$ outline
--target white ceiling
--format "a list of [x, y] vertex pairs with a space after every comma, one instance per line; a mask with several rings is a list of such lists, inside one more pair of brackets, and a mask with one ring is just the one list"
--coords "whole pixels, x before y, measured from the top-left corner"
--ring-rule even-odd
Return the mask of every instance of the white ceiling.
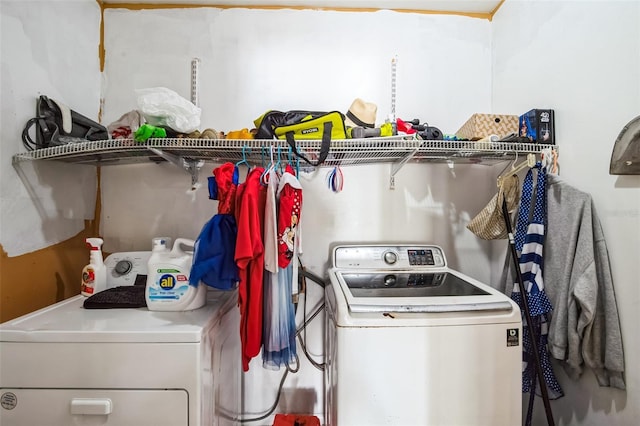
[[502, 0], [132, 0], [102, 0], [106, 4], [172, 4], [176, 5], [185, 4], [193, 5], [244, 6], [267, 6], [325, 8], [351, 8], [374, 9], [403, 9], [448, 12], [476, 13], [487, 14], [493, 12], [500, 4]]

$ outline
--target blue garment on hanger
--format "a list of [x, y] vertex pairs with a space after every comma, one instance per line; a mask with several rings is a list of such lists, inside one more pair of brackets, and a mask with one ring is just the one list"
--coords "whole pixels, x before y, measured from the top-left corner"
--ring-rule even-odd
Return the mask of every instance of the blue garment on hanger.
[[230, 214], [216, 214], [206, 223], [196, 241], [195, 245], [194, 258], [189, 279], [191, 285], [197, 285], [199, 280], [208, 286], [222, 290], [234, 289], [239, 279], [237, 267], [234, 258], [237, 230], [235, 217]]
[[265, 274], [264, 283], [264, 317], [270, 319], [263, 322], [263, 349], [262, 353], [263, 367], [274, 370], [278, 370], [283, 366], [291, 365], [295, 362], [296, 354], [296, 335], [295, 310], [292, 301], [292, 285], [293, 265], [289, 264], [286, 268], [278, 268], [277, 279], [273, 281], [270, 273]]
[[[515, 245], [520, 257], [519, 264], [523, 282], [527, 293], [527, 299], [534, 330], [538, 338], [539, 359], [550, 399], [556, 399], [564, 395], [551, 366], [547, 344], [548, 337], [547, 330], [547, 323], [553, 308], [544, 290], [543, 271], [543, 248], [546, 219], [546, 170], [538, 162], [535, 167], [529, 170], [523, 184], [520, 206], [516, 228]], [[526, 322], [523, 326], [523, 361], [526, 365], [523, 371], [522, 384], [524, 393], [535, 392], [536, 380], [536, 373], [531, 338]], [[524, 313], [523, 299], [518, 287], [515, 283], [511, 297], [520, 307]], [[533, 178], [533, 169], [537, 170], [537, 181], [534, 189]], [[535, 190], [535, 200], [532, 199]]]
[[234, 258], [235, 254], [237, 231], [237, 225], [233, 210], [235, 203], [235, 193], [238, 183], [238, 168], [231, 163], [225, 163], [214, 170], [214, 175], [219, 177], [219, 183], [213, 175], [208, 178], [209, 199], [218, 200], [218, 214], [214, 215], [203, 227], [195, 243], [194, 254], [189, 280], [190, 285], [197, 286], [200, 281], [211, 287], [222, 290], [234, 289], [239, 280], [238, 269]]

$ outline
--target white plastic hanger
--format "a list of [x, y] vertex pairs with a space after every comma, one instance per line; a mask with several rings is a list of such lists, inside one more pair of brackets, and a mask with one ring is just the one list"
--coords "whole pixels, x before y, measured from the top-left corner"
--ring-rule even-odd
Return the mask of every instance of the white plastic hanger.
[[558, 158], [558, 154], [556, 150], [550, 147], [548, 148], [544, 148], [541, 152], [541, 159], [543, 167], [547, 167], [548, 173], [558, 174], [558, 164], [557, 162]]
[[532, 153], [527, 154], [527, 159], [519, 164], [517, 165], [515, 164], [517, 160], [517, 151], [516, 153], [516, 157], [513, 162], [510, 170], [506, 173], [502, 173], [498, 176], [497, 181], [497, 186], [501, 187], [504, 179], [509, 176], [516, 174], [524, 169], [533, 167], [536, 163], [536, 155]]

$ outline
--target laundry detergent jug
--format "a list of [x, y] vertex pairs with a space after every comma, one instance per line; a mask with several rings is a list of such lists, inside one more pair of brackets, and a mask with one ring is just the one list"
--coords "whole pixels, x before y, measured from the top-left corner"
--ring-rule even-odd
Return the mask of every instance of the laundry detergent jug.
[[[195, 286], [189, 284], [189, 278], [193, 257], [194, 240], [182, 238], [176, 239], [171, 250], [167, 246], [167, 238], [153, 238], [152, 243], [152, 252], [148, 262], [148, 271], [145, 297], [148, 309], [154, 311], [184, 311], [197, 309], [203, 306], [206, 302], [207, 287], [200, 282]], [[182, 248], [187, 246], [188, 250]]]

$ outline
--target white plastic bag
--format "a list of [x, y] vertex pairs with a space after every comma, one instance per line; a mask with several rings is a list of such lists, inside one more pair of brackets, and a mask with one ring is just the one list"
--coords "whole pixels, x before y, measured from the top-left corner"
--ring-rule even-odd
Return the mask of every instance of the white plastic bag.
[[170, 89], [163, 87], [136, 89], [138, 107], [149, 125], [168, 127], [178, 132], [185, 133], [189, 133], [197, 130], [200, 125], [201, 113], [201, 109], [193, 104]]

